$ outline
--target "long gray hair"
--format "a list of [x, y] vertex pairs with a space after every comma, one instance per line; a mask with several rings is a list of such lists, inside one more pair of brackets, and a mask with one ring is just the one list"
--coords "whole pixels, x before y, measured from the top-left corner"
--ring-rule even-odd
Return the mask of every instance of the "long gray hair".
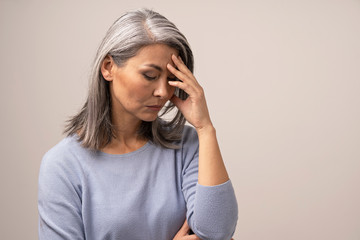
[[[111, 98], [109, 88], [109, 83], [103, 77], [100, 68], [105, 57], [109, 55], [113, 58], [115, 63], [119, 66], [123, 65], [128, 59], [135, 56], [140, 49], [146, 46], [157, 43], [165, 44], [178, 50], [180, 56], [188, 68], [193, 72], [193, 55], [188, 42], [184, 35], [179, 31], [175, 25], [163, 16], [158, 13], [148, 9], [142, 9], [128, 12], [115, 21], [108, 31], [98, 49], [93, 65], [90, 77], [90, 85], [87, 99], [83, 107], [79, 113], [68, 120], [64, 132], [69, 136], [74, 134], [78, 134], [78, 139], [84, 147], [94, 150], [99, 150], [109, 144], [114, 135], [115, 130], [111, 120]], [[178, 148], [177, 142], [181, 140], [182, 131], [186, 120], [179, 110], [171, 121], [163, 121], [161, 117], [173, 109], [174, 105], [170, 102], [165, 107], [161, 115], [154, 122], [142, 122], [138, 132], [139, 135], [157, 144], [167, 148]], [[175, 94], [182, 99], [186, 99], [187, 95], [182, 89], [176, 89]]]

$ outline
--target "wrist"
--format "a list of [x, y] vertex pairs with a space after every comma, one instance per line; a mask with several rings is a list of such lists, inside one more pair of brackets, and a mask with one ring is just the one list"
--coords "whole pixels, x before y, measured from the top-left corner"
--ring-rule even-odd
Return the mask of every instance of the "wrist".
[[215, 127], [214, 127], [211, 123], [207, 125], [201, 127], [195, 128], [199, 136], [207, 134], [214, 134], [216, 131]]

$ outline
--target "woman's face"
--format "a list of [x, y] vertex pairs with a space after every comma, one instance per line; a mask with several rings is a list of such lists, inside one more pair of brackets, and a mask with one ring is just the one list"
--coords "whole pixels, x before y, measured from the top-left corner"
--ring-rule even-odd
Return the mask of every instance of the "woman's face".
[[174, 65], [171, 59], [172, 54], [178, 55], [178, 51], [175, 49], [163, 44], [153, 44], [140, 49], [137, 55], [131, 58], [123, 65], [119, 67], [115, 64], [111, 58], [107, 57], [103, 62], [101, 70], [103, 75], [106, 80], [110, 81], [110, 90], [112, 101], [112, 113], [115, 118], [127, 121], [136, 121], [140, 120], [147, 121], [152, 121], [156, 119], [159, 112], [165, 104], [174, 94], [175, 88], [168, 84], [168, 80], [174, 80], [176, 77], [167, 70], [167, 63]]

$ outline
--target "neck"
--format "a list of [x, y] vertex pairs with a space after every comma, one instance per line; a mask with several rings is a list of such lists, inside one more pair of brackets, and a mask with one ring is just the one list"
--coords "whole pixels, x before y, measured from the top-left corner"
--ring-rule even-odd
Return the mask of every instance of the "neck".
[[115, 114], [112, 117], [112, 121], [114, 128], [114, 133], [115, 137], [113, 137], [110, 143], [101, 150], [101, 151], [112, 154], [122, 154], [131, 152], [136, 150], [140, 148], [146, 144], [147, 140], [137, 134], [138, 130], [141, 124], [141, 120], [132, 118], [127, 118], [123, 116], [117, 118]]
[[113, 125], [115, 130], [114, 133], [115, 136], [117, 140], [124, 142], [127, 142], [128, 140], [135, 139], [139, 138], [138, 133], [137, 134], [139, 127], [140, 129], [141, 121], [133, 121], [125, 122], [113, 121]]

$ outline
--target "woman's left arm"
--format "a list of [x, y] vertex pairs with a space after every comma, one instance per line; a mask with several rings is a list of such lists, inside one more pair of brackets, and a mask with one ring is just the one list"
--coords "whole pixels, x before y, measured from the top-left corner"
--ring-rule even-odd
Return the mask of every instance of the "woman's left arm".
[[178, 69], [174, 68], [171, 64], [168, 64], [168, 69], [181, 81], [169, 81], [169, 85], [177, 87], [185, 91], [189, 96], [186, 100], [182, 100], [174, 95], [171, 100], [179, 109], [183, 114], [187, 121], [194, 126], [197, 132], [199, 140], [199, 168], [198, 183], [205, 186], [212, 186], [221, 184], [229, 180], [229, 177], [223, 161], [218, 143], [215, 129], [211, 121], [203, 89], [197, 81], [193, 74], [186, 66], [180, 58], [173, 55], [172, 60]]

